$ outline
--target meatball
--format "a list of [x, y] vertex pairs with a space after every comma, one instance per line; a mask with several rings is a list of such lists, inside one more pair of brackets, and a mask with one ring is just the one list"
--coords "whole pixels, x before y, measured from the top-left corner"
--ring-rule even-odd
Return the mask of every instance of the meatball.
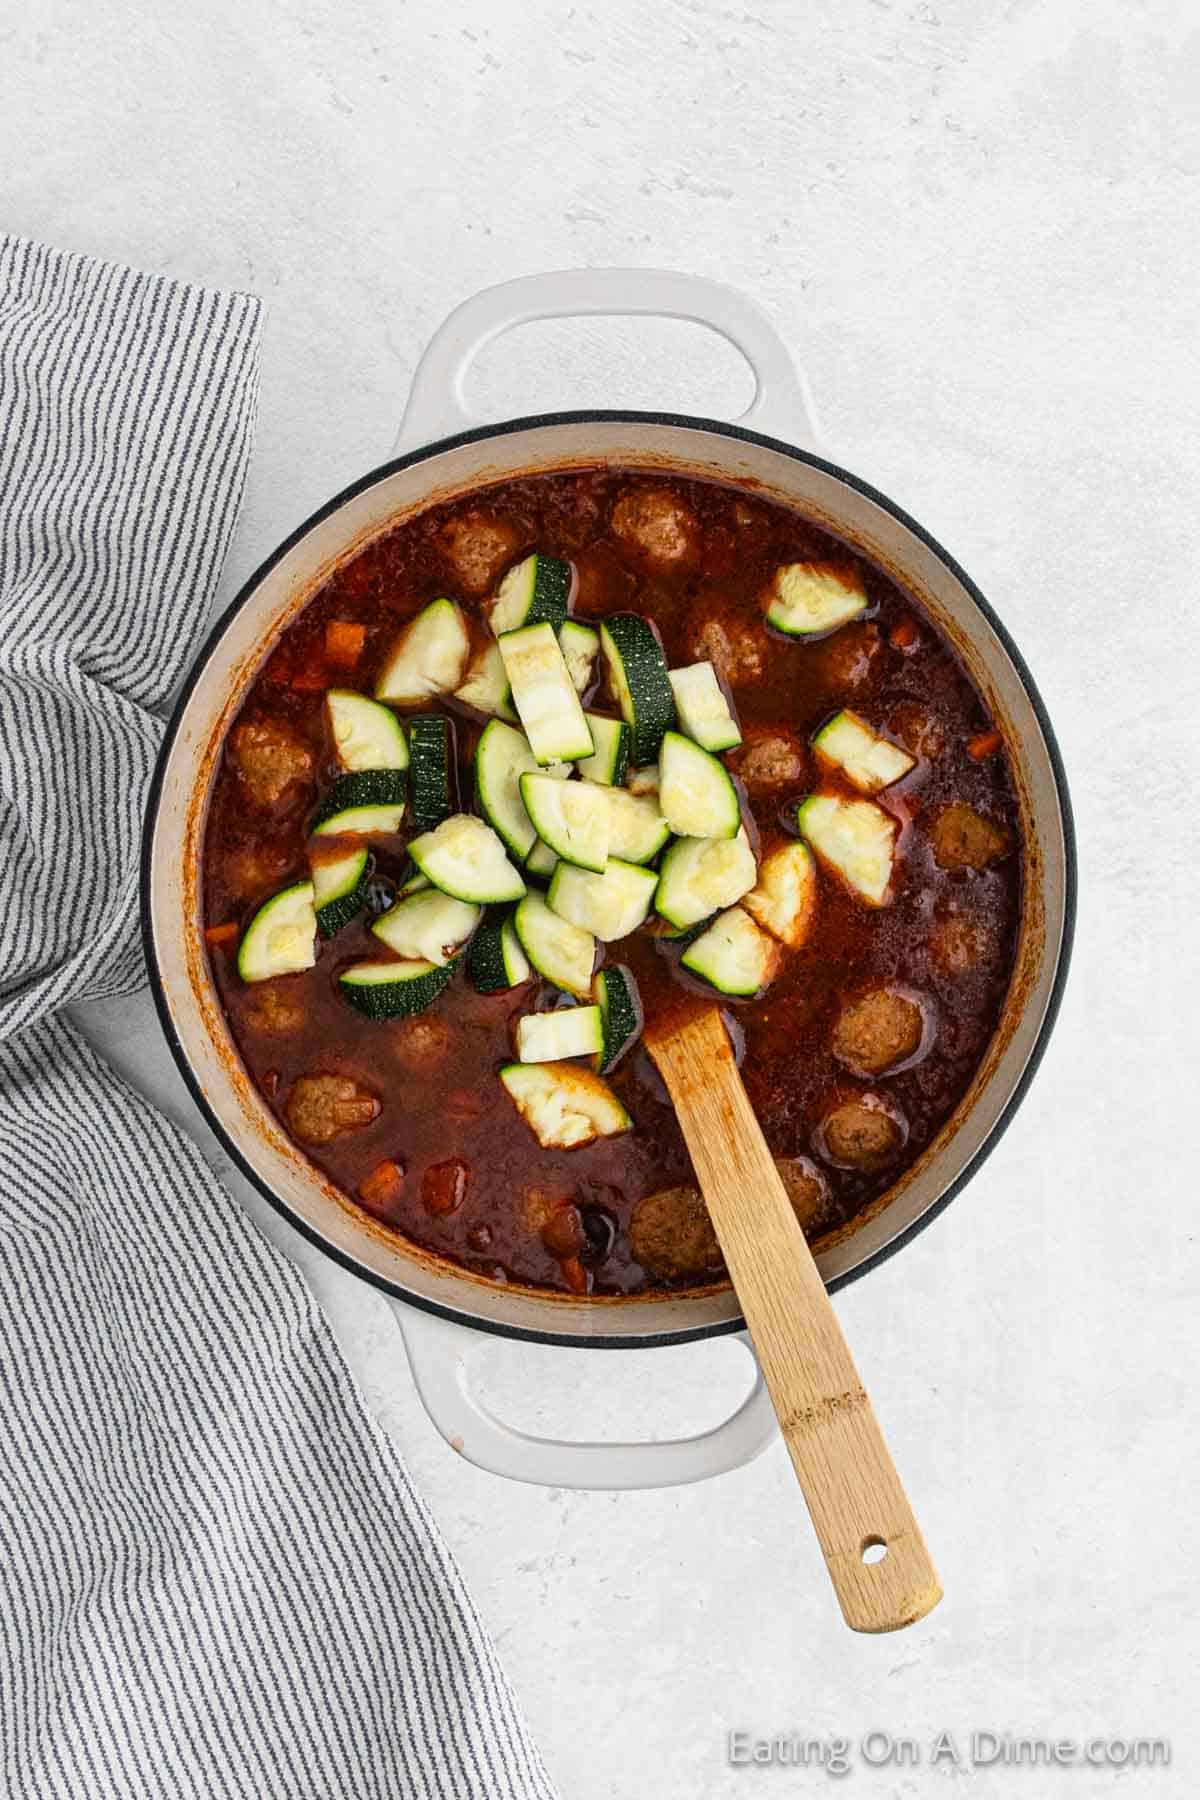
[[643, 1199], [634, 1211], [628, 1232], [635, 1259], [652, 1275], [664, 1281], [720, 1273], [724, 1266], [720, 1246], [699, 1189], [686, 1185], [660, 1191]]
[[300, 992], [276, 983], [267, 983], [256, 986], [253, 999], [245, 1014], [246, 1023], [255, 1031], [270, 1035], [283, 1035], [297, 1033], [305, 1024], [306, 1012]]
[[862, 695], [870, 691], [881, 678], [886, 657], [885, 647], [878, 629], [873, 623], [859, 621], [846, 624], [815, 647], [821, 675], [827, 685], [845, 695]]
[[436, 1014], [425, 1014], [397, 1021], [390, 1033], [391, 1047], [398, 1061], [405, 1067], [415, 1073], [421, 1073], [444, 1059], [451, 1045], [452, 1034], [448, 1021]]
[[224, 861], [223, 876], [230, 893], [245, 900], [257, 900], [279, 888], [293, 861], [291, 852], [273, 847], [268, 843], [243, 844], [230, 850]]
[[295, 1136], [307, 1144], [320, 1145], [328, 1143], [345, 1131], [360, 1128], [372, 1122], [381, 1110], [377, 1096], [351, 1078], [327, 1074], [313, 1074], [299, 1077], [292, 1086], [286, 1108], [286, 1118]]
[[439, 534], [442, 551], [459, 585], [470, 594], [484, 594], [493, 588], [505, 565], [514, 555], [518, 544], [517, 535], [511, 526], [478, 511], [450, 519]]
[[807, 762], [804, 746], [794, 732], [785, 727], [749, 727], [743, 742], [730, 758], [730, 765], [746, 787], [750, 795], [754, 796], [801, 784], [805, 778]]
[[1010, 847], [1007, 831], [965, 804], [954, 803], [940, 813], [934, 823], [932, 832], [934, 855], [940, 867], [949, 871], [965, 870], [980, 871], [1005, 855]]
[[964, 976], [978, 968], [985, 969], [996, 962], [1000, 948], [996, 931], [990, 924], [967, 913], [948, 912], [935, 920], [930, 940], [930, 948], [933, 959], [944, 972], [953, 976]]
[[817, 1236], [827, 1223], [830, 1198], [829, 1189], [825, 1179], [808, 1157], [775, 1157], [775, 1164], [797, 1219], [808, 1238]]
[[882, 1074], [908, 1059], [918, 1050], [924, 1034], [924, 1015], [916, 1001], [890, 989], [878, 989], [867, 994], [844, 1009], [835, 1024], [832, 1043], [834, 1055], [852, 1070], [862, 1074]]
[[689, 642], [689, 651], [692, 661], [711, 661], [718, 675], [731, 687], [748, 685], [759, 679], [764, 668], [767, 640], [764, 630], [731, 625], [711, 617], [695, 631]]
[[676, 565], [693, 556], [698, 544], [698, 524], [693, 514], [670, 490], [651, 487], [635, 487], [624, 492], [617, 500], [611, 516], [612, 530], [625, 544], [650, 560], [666, 565]]
[[875, 1170], [887, 1164], [901, 1148], [907, 1134], [900, 1118], [876, 1094], [867, 1093], [839, 1102], [822, 1120], [819, 1133], [829, 1160], [837, 1165], [865, 1171]]
[[276, 806], [292, 784], [310, 781], [313, 771], [313, 754], [283, 722], [269, 718], [245, 722], [236, 727], [229, 738], [229, 753], [254, 803], [264, 809]]
[[945, 748], [945, 734], [943, 725], [937, 716], [915, 701], [903, 701], [893, 709], [887, 723], [891, 732], [911, 755], [929, 761], [936, 759]]

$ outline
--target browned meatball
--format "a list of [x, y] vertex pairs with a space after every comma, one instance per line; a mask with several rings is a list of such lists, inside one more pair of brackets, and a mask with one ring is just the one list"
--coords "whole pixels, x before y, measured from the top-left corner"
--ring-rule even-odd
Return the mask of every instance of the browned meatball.
[[810, 1160], [802, 1156], [786, 1158], [775, 1157], [775, 1164], [797, 1219], [808, 1238], [816, 1237], [829, 1222], [830, 1193], [826, 1180]]
[[374, 1094], [350, 1078], [327, 1074], [313, 1074], [300, 1077], [293, 1084], [286, 1107], [286, 1117], [295, 1136], [309, 1144], [322, 1145], [331, 1141], [343, 1132], [360, 1128], [372, 1122], [380, 1112], [380, 1103]]
[[844, 1008], [835, 1024], [832, 1045], [835, 1056], [850, 1068], [861, 1074], [881, 1074], [903, 1062], [916, 1052], [924, 1034], [924, 1017], [920, 1006], [913, 1000], [890, 989], [877, 989]]
[[415, 1073], [426, 1071], [434, 1064], [444, 1059], [451, 1045], [451, 1029], [446, 1020], [437, 1014], [427, 1014], [399, 1020], [392, 1027], [389, 1035], [391, 1048], [398, 1061]]
[[230, 850], [225, 858], [222, 873], [230, 892], [241, 899], [254, 900], [264, 897], [280, 886], [292, 863], [292, 853], [265, 843], [240, 845]]
[[965, 870], [980, 871], [1005, 855], [1009, 848], [1009, 839], [1006, 831], [965, 804], [955, 803], [940, 813], [934, 823], [932, 834], [934, 854], [939, 866], [948, 871]]
[[828, 685], [843, 695], [864, 696], [879, 682], [886, 659], [886, 651], [879, 630], [873, 623], [858, 621], [845, 625], [815, 647], [815, 655], [819, 663], [821, 676]]
[[491, 590], [499, 579], [505, 564], [516, 553], [518, 537], [510, 525], [479, 512], [471, 512], [447, 521], [439, 535], [442, 550], [459, 586], [470, 594], [482, 594]]
[[612, 531], [628, 546], [649, 559], [664, 565], [678, 564], [694, 555], [698, 544], [698, 524], [693, 514], [670, 490], [651, 487], [635, 487], [624, 492], [617, 500], [611, 516]]
[[634, 1258], [652, 1275], [665, 1281], [719, 1274], [725, 1265], [712, 1223], [699, 1191], [694, 1186], [686, 1185], [660, 1191], [643, 1199], [633, 1213], [629, 1231]]
[[253, 1030], [270, 1035], [287, 1035], [300, 1031], [305, 1023], [306, 1013], [301, 993], [298, 989], [275, 983], [265, 983], [256, 986], [252, 1001], [245, 1014], [246, 1022]]
[[840, 1102], [822, 1119], [820, 1133], [828, 1159], [838, 1165], [868, 1171], [884, 1167], [903, 1146], [906, 1133], [900, 1118], [875, 1094], [867, 1093]]
[[941, 720], [917, 701], [903, 701], [893, 708], [888, 720], [889, 730], [913, 756], [931, 761], [941, 754], [945, 746], [945, 733]]
[[743, 686], [754, 682], [761, 676], [765, 663], [766, 635], [763, 631], [710, 618], [694, 631], [689, 642], [689, 653], [693, 661], [711, 661], [718, 675], [731, 687]]
[[749, 727], [746, 732], [743, 743], [730, 757], [730, 766], [753, 796], [801, 784], [805, 778], [807, 762], [805, 748], [795, 733], [785, 727]]
[[283, 722], [267, 718], [245, 722], [236, 727], [229, 738], [229, 753], [254, 803], [263, 808], [275, 807], [292, 784], [309, 781], [313, 772], [313, 753]]
[[966, 975], [976, 968], [986, 968], [996, 962], [1000, 947], [995, 929], [988, 923], [969, 914], [955, 911], [947, 913], [935, 919], [930, 941], [931, 954], [938, 965], [945, 973], [956, 976]]

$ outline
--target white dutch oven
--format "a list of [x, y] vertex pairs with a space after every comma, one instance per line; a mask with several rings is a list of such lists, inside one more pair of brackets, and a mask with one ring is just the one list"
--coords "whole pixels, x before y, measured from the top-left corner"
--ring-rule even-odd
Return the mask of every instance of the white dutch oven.
[[[1025, 839], [1023, 924], [1013, 985], [997, 1035], [964, 1103], [923, 1156], [870, 1213], [820, 1254], [819, 1264], [831, 1289], [861, 1274], [926, 1225], [964, 1183], [1019, 1102], [1046, 1041], [1065, 976], [1073, 914], [1074, 862], [1068, 796], [1054, 740], [1030, 674], [996, 616], [960, 568], [910, 517], [864, 482], [818, 457], [807, 387], [764, 315], [747, 298], [717, 283], [665, 272], [608, 270], [542, 274], [484, 291], [458, 308], [435, 335], [416, 371], [396, 455], [328, 503], [266, 560], [219, 622], [194, 667], [168, 731], [151, 796], [143, 855], [143, 924], [152, 983], [170, 1045], [198, 1103], [244, 1172], [298, 1230], [393, 1299], [422, 1399], [445, 1438], [478, 1465], [524, 1481], [579, 1487], [641, 1487], [698, 1480], [746, 1462], [769, 1441], [775, 1422], [760, 1378], [734, 1415], [699, 1438], [636, 1444], [559, 1443], [518, 1433], [486, 1409], [471, 1390], [467, 1353], [483, 1331], [559, 1344], [640, 1348], [742, 1331], [736, 1300], [726, 1287], [689, 1294], [586, 1300], [486, 1282], [403, 1241], [368, 1219], [303, 1158], [245, 1076], [224, 1027], [201, 941], [198, 872], [206, 804], [220, 742], [272, 640], [347, 558], [424, 506], [522, 473], [605, 462], [744, 483], [832, 528], [911, 591], [958, 648], [1012, 751]], [[742, 351], [756, 376], [755, 400], [736, 424], [644, 412], [564, 412], [476, 428], [463, 405], [463, 377], [482, 346], [507, 329], [534, 319], [590, 314], [664, 315], [710, 326]]]

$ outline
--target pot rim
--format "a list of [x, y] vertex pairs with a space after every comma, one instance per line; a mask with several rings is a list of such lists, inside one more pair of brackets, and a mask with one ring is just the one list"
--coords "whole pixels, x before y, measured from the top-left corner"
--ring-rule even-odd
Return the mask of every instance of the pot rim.
[[1039, 1067], [1058, 1016], [1072, 955], [1077, 901], [1077, 855], [1072, 805], [1062, 756], [1045, 702], [1018, 646], [980, 589], [939, 540], [890, 497], [841, 465], [775, 437], [725, 421], [655, 410], [590, 408], [551, 411], [483, 425], [440, 438], [378, 464], [346, 486], [297, 525], [250, 574], [210, 628], [187, 670], [168, 720], [147, 794], [140, 853], [139, 906], [142, 944], [156, 1010], [171, 1053], [192, 1098], [234, 1164], [280, 1217], [331, 1260], [394, 1299], [468, 1328], [515, 1340], [591, 1349], [637, 1349], [679, 1345], [744, 1331], [743, 1316], [681, 1329], [597, 1337], [544, 1331], [468, 1314], [411, 1292], [329, 1243], [261, 1178], [209, 1102], [171, 1019], [153, 931], [151, 899], [152, 853], [167, 763], [197, 681], [217, 643], [269, 573], [311, 531], [368, 488], [395, 473], [460, 446], [561, 424], [626, 423], [684, 428], [757, 445], [832, 475], [887, 512], [929, 549], [971, 597], [1004, 648], [1039, 723], [1053, 777], [1063, 841], [1063, 918], [1053, 975], [1038, 1032], [1010, 1094], [980, 1147], [942, 1192], [906, 1228], [862, 1262], [826, 1282], [832, 1294], [886, 1262], [938, 1218], [980, 1168], [1010, 1125]]

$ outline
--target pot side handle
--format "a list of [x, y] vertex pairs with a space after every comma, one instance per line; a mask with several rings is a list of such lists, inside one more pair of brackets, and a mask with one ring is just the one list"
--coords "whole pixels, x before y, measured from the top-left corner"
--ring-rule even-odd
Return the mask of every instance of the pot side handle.
[[733, 422], [781, 437], [803, 448], [815, 448], [819, 436], [808, 383], [767, 315], [745, 293], [718, 281], [664, 269], [567, 269], [525, 276], [480, 291], [451, 312], [431, 338], [415, 370], [396, 449], [403, 452], [482, 423], [469, 412], [463, 386], [473, 360], [488, 343], [520, 324], [557, 317], [646, 315], [686, 320], [705, 326], [727, 339], [746, 358], [757, 388], [750, 406]]
[[[696, 1482], [737, 1468], [755, 1458], [778, 1433], [775, 1415], [757, 1363], [753, 1388], [735, 1412], [712, 1429], [692, 1438], [644, 1442], [570, 1442], [530, 1435], [505, 1423], [487, 1408], [470, 1382], [470, 1351], [481, 1346], [479, 1332], [393, 1300], [417, 1390], [432, 1422], [449, 1445], [475, 1466], [509, 1479], [535, 1485], [580, 1489], [621, 1490], [657, 1488]], [[748, 1337], [743, 1332], [738, 1339], [753, 1358]]]

